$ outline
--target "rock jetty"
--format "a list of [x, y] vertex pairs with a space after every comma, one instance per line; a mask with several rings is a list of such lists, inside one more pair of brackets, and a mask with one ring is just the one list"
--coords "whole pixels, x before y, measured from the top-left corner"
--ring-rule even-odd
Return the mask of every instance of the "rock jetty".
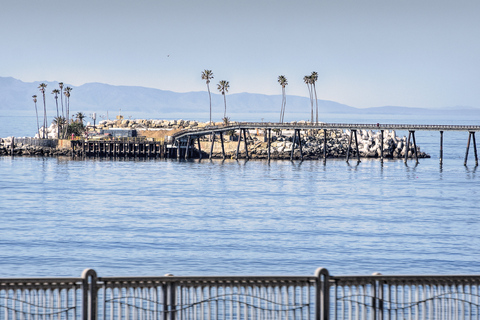
[[[392, 159], [405, 157], [406, 151], [410, 159], [415, 156], [414, 146], [411, 142], [407, 151], [407, 138], [405, 136], [401, 137], [396, 136], [395, 131], [384, 131], [383, 148], [383, 157]], [[357, 133], [359, 153], [361, 158], [380, 158], [381, 154], [381, 136], [380, 132], [374, 132], [370, 130], [358, 130]], [[326, 156], [329, 158], [345, 158], [347, 154], [347, 150], [350, 139], [351, 130], [327, 130], [327, 147]], [[323, 158], [324, 150], [324, 131], [319, 129], [317, 133], [309, 132], [301, 135], [301, 140], [303, 156], [304, 160]], [[290, 159], [293, 143], [293, 136], [281, 135], [272, 137], [271, 150], [271, 159]], [[253, 159], [267, 159], [268, 155], [268, 146], [263, 136], [251, 136], [247, 137], [249, 157]], [[350, 152], [350, 159], [357, 157], [354, 141], [352, 141]], [[431, 156], [421, 151], [417, 144], [417, 154], [419, 158], [429, 158]], [[294, 155], [294, 159], [301, 158], [298, 141], [295, 146]], [[218, 158], [223, 158], [222, 152], [214, 152], [211, 157]], [[241, 145], [239, 157], [242, 158], [246, 156], [242, 143]], [[231, 150], [225, 154], [230, 158], [235, 158], [235, 151]]]
[[[25, 156], [45, 156], [49, 157], [64, 156], [68, 156], [72, 154], [71, 150], [67, 148], [60, 148], [56, 146], [42, 145], [42, 142], [50, 142], [47, 140], [43, 140], [28, 138], [21, 138], [17, 139], [13, 137], [8, 137], [6, 138], [0, 138], [0, 156], [4, 155]], [[12, 146], [12, 140], [13, 142], [13, 149]]]
[[[383, 142], [383, 157], [392, 159], [405, 157], [406, 152], [409, 158], [415, 157], [415, 151], [412, 143], [407, 150], [407, 138], [397, 136], [395, 131], [384, 131], [384, 137], [382, 142], [380, 133], [369, 130], [357, 130], [359, 153], [361, 158], [380, 158], [381, 152], [381, 146]], [[183, 129], [203, 128], [209, 124], [196, 121], [182, 120], [146, 120], [142, 119], [132, 120], [120, 119], [122, 120], [103, 120], [98, 124], [97, 129], [113, 129], [117, 128], [134, 129], [143, 134], [152, 133], [159, 129], [166, 136]], [[75, 155], [69, 147], [69, 141], [63, 144], [55, 143], [50, 145], [42, 144], [43, 139], [21, 138], [0, 138], [0, 155], [61, 156], [70, 156]], [[311, 130], [309, 131], [302, 131], [301, 140], [303, 156], [303, 160], [323, 158], [324, 150], [324, 130]], [[346, 158], [351, 133], [349, 130], [327, 130], [327, 148], [326, 152], [327, 158]], [[272, 132], [272, 139], [270, 153], [271, 159], [290, 159], [293, 143], [293, 130]], [[249, 157], [253, 159], [266, 159], [268, 155], [267, 143], [263, 134], [262, 130], [251, 130], [247, 137]], [[226, 157], [235, 159], [237, 143], [235, 139], [235, 133], [231, 132], [234, 138], [224, 134], [226, 146]], [[202, 142], [202, 149], [203, 157], [209, 157], [209, 137], [205, 137]], [[220, 144], [217, 139], [212, 158], [224, 158], [219, 148]], [[352, 140], [350, 156], [353, 160], [357, 156], [355, 145]], [[419, 158], [430, 158], [429, 154], [423, 153], [417, 145], [417, 154]], [[296, 143], [294, 153], [294, 159], [298, 159], [302, 156]], [[239, 157], [246, 158], [245, 149], [242, 141]], [[56, 136], [56, 127], [49, 127], [48, 131], [51, 136]], [[12, 150], [12, 139], [14, 142]]]

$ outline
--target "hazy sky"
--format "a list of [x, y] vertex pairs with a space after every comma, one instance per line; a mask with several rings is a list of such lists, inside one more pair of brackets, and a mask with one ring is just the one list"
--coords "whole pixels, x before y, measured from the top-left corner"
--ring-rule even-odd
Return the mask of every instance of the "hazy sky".
[[138, 0], [134, 1], [114, 0], [11, 0], [2, 2], [0, 13], [0, 76], [11, 76], [27, 82], [40, 80], [57, 81], [78, 85], [88, 82], [100, 82], [118, 85], [137, 85], [181, 92], [207, 90], [200, 76], [203, 69], [212, 69], [215, 76], [213, 90], [220, 79], [230, 81], [231, 93], [245, 92], [271, 94], [282, 94], [276, 77], [283, 74], [288, 78], [287, 94], [309, 96], [302, 77], [315, 71], [320, 75], [317, 84], [319, 99], [331, 100], [361, 108], [389, 105], [432, 108], [454, 106], [480, 106], [480, 0], [427, 1], [419, 0], [328, 0], [221, 0]]

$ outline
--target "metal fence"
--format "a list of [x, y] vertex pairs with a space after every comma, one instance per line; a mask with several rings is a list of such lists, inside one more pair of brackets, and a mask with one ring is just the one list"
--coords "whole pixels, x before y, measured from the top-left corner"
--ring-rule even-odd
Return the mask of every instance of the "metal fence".
[[330, 288], [330, 297], [334, 297], [335, 301], [332, 301], [330, 314], [332, 319], [480, 319], [480, 276], [389, 276], [377, 275], [365, 277], [346, 276], [329, 278]]
[[183, 319], [373, 319], [480, 319], [480, 275], [468, 276], [330, 276], [327, 269], [318, 269], [313, 276], [235, 276], [183, 277], [174, 276], [152, 277], [97, 277], [95, 270], [86, 269], [80, 278], [0, 279], [0, 319], [133, 319], [160, 319], [164, 320]]
[[99, 308], [98, 313], [102, 319], [307, 319], [314, 318], [314, 312], [315, 282], [309, 277], [165, 277], [156, 279], [134, 278], [99, 278]]
[[42, 147], [50, 147], [54, 148], [58, 145], [58, 140], [56, 139], [39, 139], [28, 137], [24, 137], [26, 138], [14, 138], [15, 145], [21, 143], [25, 145], [39, 146]]
[[46, 278], [44, 279], [0, 279], [0, 319], [81, 319], [83, 313], [82, 309], [83, 305], [82, 302], [83, 286], [82, 279], [76, 278]]

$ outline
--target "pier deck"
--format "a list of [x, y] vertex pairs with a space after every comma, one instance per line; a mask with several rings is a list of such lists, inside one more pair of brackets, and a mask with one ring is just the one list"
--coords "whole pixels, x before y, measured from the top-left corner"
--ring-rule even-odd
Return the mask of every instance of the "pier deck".
[[[243, 122], [218, 126], [209, 126], [201, 128], [184, 130], [173, 135], [175, 142], [178, 147], [178, 151], [177, 156], [181, 158], [180, 147], [185, 144], [187, 151], [193, 141], [207, 135], [212, 135], [212, 150], [216, 134], [220, 135], [223, 150], [223, 133], [230, 131], [239, 131], [239, 136], [236, 159], [238, 159], [241, 137], [243, 133], [245, 144], [246, 157], [248, 160], [248, 149], [246, 141], [246, 130], [255, 129], [262, 129], [266, 130], [268, 137], [268, 161], [270, 157], [271, 130], [294, 130], [294, 146], [291, 153], [291, 161], [296, 144], [300, 150], [301, 158], [303, 160], [302, 146], [300, 136], [300, 130], [324, 130], [324, 134], [328, 130], [350, 130], [351, 132], [349, 148], [347, 154], [347, 161], [348, 163], [350, 149], [353, 137], [354, 138], [358, 162], [360, 162], [358, 147], [357, 130], [365, 130], [380, 131], [383, 141], [383, 135], [385, 130], [403, 130], [409, 132], [407, 143], [407, 151], [412, 138], [415, 152], [415, 159], [418, 164], [418, 159], [415, 135], [415, 131], [436, 131], [440, 133], [440, 162], [442, 165], [443, 159], [443, 133], [446, 131], [460, 131], [469, 133], [465, 156], [464, 165], [467, 165], [468, 154], [471, 140], [473, 140], [473, 145], [475, 157], [475, 165], [478, 166], [478, 160], [475, 136], [475, 132], [480, 131], [480, 125], [433, 125], [411, 124], [379, 124], [381, 123], [369, 124], [335, 123], [308, 123], [304, 122], [290, 123]], [[324, 161], [326, 158], [326, 133], [325, 135], [324, 148]], [[185, 151], [184, 158], [188, 158], [189, 152]], [[404, 161], [407, 162], [408, 154], [406, 152]], [[383, 162], [383, 147], [382, 145], [381, 158]], [[225, 154], [223, 151], [223, 158], [225, 158]], [[210, 158], [213, 152], [210, 151]]]

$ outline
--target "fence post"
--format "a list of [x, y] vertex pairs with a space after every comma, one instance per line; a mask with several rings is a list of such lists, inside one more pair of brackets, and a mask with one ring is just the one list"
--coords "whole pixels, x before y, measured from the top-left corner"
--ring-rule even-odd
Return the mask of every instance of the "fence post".
[[82, 291], [83, 295], [82, 302], [82, 320], [96, 320], [97, 316], [97, 275], [95, 270], [91, 269], [85, 269], [82, 274], [83, 281], [82, 282]]
[[327, 269], [323, 268], [318, 268], [315, 273], [316, 281], [316, 292], [315, 315], [315, 320], [328, 320], [330, 313], [330, 305], [329, 300], [330, 296], [329, 283], [329, 273]]
[[177, 317], [176, 311], [177, 313], [176, 306], [176, 284], [172, 282], [170, 285], [170, 307], [170, 311], [171, 315], [170, 319], [174, 320], [178, 318]]

